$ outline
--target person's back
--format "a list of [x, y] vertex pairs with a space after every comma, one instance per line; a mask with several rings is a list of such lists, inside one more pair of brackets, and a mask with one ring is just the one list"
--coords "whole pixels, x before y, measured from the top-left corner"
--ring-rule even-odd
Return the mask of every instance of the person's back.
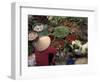
[[[55, 53], [56, 55], [56, 49], [53, 47], [48, 47], [47, 49], [43, 51], [39, 51], [35, 50], [35, 51], [36, 65], [38, 66], [42, 66], [53, 65], [54, 63], [54, 59], [53, 61], [54, 57]], [[51, 54], [51, 55], [50, 56], [50, 54]]]

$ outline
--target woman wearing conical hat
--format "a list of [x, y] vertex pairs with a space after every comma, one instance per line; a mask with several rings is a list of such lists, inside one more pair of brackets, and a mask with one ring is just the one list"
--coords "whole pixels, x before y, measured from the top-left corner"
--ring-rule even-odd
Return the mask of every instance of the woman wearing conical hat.
[[55, 57], [56, 52], [56, 48], [50, 46], [51, 41], [49, 37], [47, 36], [43, 36], [39, 37], [39, 38], [35, 45], [35, 52], [36, 64], [37, 66], [41, 66], [54, 65], [55, 63], [54, 57]]

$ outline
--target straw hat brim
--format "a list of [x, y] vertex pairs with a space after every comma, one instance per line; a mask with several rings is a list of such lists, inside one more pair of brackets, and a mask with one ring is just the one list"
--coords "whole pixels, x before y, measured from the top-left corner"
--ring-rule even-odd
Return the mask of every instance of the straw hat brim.
[[39, 38], [35, 45], [35, 46], [38, 51], [42, 51], [46, 50], [49, 46], [51, 41], [49, 37], [47, 36], [43, 36]]

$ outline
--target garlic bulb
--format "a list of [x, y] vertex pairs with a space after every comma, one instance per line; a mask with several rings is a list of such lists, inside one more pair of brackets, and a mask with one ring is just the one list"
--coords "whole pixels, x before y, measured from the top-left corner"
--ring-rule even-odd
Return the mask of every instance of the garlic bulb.
[[38, 36], [39, 35], [35, 32], [30, 32], [28, 35], [28, 40], [31, 41], [37, 38]]
[[44, 27], [44, 25], [40, 24], [41, 25], [36, 25], [33, 29], [34, 31], [39, 32], [43, 31]]

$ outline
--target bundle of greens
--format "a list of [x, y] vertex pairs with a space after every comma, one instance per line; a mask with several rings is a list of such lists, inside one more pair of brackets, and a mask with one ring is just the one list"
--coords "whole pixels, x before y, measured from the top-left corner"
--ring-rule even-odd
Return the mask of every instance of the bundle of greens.
[[69, 28], [67, 27], [61, 26], [57, 26], [59, 27], [55, 27], [53, 35], [58, 38], [61, 39], [68, 35], [70, 32]]

